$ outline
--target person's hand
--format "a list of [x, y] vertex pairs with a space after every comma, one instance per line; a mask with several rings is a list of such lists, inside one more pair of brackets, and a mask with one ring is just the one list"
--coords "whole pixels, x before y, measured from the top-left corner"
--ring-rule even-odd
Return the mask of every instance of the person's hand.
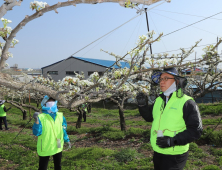
[[35, 112], [33, 115], [33, 117], [35, 120], [35, 122], [38, 122], [38, 116], [40, 113], [39, 112]]
[[5, 111], [7, 112], [12, 108], [10, 107]]
[[147, 96], [143, 93], [141, 92], [137, 94], [136, 99], [138, 106], [143, 106], [147, 105]]
[[174, 138], [168, 136], [164, 136], [162, 137], [157, 137], [157, 139], [156, 143], [160, 148], [164, 148], [171, 147], [175, 146], [174, 139]]

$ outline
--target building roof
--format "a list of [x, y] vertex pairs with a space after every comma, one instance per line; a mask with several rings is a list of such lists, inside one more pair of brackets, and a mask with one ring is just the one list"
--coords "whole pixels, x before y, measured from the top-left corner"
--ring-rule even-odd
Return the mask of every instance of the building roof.
[[[83, 61], [86, 62], [92, 63], [97, 65], [102, 66], [107, 68], [111, 66], [116, 62], [112, 60], [110, 60], [94, 59], [90, 58], [76, 57], [72, 56], [66, 59], [73, 58], [78, 59]], [[121, 66], [121, 68], [127, 67], [128, 68], [131, 66], [128, 63], [124, 62], [120, 62]], [[64, 61], [65, 60], [61, 60], [59, 61], [54, 63], [47, 66], [40, 68], [43, 69], [47, 67], [51, 66], [60, 62]], [[116, 65], [112, 66], [115, 68], [120, 68]]]

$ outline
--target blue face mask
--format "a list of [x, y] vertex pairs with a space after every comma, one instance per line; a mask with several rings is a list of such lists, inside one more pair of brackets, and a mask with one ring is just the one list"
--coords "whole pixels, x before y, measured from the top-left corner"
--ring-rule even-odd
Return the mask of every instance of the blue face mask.
[[49, 107], [46, 107], [49, 105], [46, 103], [47, 104], [42, 107], [42, 111], [47, 111], [49, 113], [54, 113], [58, 112], [57, 103], [57, 101], [55, 101], [53, 106]]
[[41, 103], [42, 109], [42, 111], [47, 111], [49, 113], [54, 113], [58, 112], [57, 103], [57, 101], [54, 102], [54, 105], [52, 105], [52, 102], [48, 102], [48, 103], [47, 105], [47, 100], [50, 98], [46, 95], [43, 99]]

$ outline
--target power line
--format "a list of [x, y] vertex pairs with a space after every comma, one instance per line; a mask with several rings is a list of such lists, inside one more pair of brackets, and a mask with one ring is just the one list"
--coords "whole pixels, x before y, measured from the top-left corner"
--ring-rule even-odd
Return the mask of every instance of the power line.
[[[159, 32], [155, 24], [153, 19], [152, 18], [151, 14], [149, 15], [151, 19], [151, 20], [153, 23], [159, 35]], [[165, 44], [161, 38], [161, 41], [163, 44], [166, 50], [168, 49], [166, 47]]]
[[[189, 14], [182, 13], [169, 11], [164, 10], [154, 9], [155, 10], [166, 12], [180, 14], [185, 15], [198, 17], [205, 18], [204, 16], [201, 16]], [[209, 19], [221, 20], [222, 20], [222, 19], [215, 18], [211, 18]]]
[[[153, 12], [153, 13], [161, 16], [167, 18], [178, 22], [181, 23], [188, 25], [187, 23], [182, 22], [175, 19], [173, 19], [169, 17], [167, 17], [163, 15]], [[201, 30], [215, 35], [218, 36], [218, 34], [213, 33], [209, 31], [207, 31], [203, 29], [193, 26], [191, 27], [193, 27]], [[151, 12], [152, 12], [152, 11], [151, 10]], [[191, 26], [191, 25], [190, 24], [190, 26]], [[164, 37], [164, 36], [163, 35], [163, 37]]]
[[213, 15], [210, 16], [198, 21], [193, 23], [181, 28], [167, 34], [161, 37], [164, 37], [174, 33], [188, 27], [201, 22], [212, 17], [222, 13], [222, 12], [218, 12], [220, 13], [217, 13]]
[[142, 21], [141, 23], [142, 19], [142, 16], [141, 18], [138, 31], [137, 32], [135, 42], [137, 42], [140, 29], [141, 29], [141, 25]]
[[[140, 24], [138, 23], [141, 23], [142, 17], [144, 15], [141, 15], [140, 19], [136, 25], [131, 35], [132, 36], [130, 36], [128, 41], [123, 49], [121, 55], [127, 46], [129, 42], [137, 27], [138, 25], [140, 29]], [[139, 30], [139, 29], [138, 28], [138, 30]]]

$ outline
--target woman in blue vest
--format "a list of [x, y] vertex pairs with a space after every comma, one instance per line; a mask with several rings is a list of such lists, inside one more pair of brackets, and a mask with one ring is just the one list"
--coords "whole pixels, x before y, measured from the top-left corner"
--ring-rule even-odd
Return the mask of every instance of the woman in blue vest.
[[42, 100], [41, 104], [42, 108], [42, 113], [40, 114], [37, 112], [34, 113], [33, 117], [35, 120], [35, 122], [32, 128], [33, 128], [33, 135], [38, 136], [37, 147], [37, 152], [39, 156], [39, 170], [47, 170], [48, 163], [50, 155], [51, 156], [53, 156], [54, 165], [54, 169], [57, 170], [61, 170], [61, 163], [62, 153], [64, 142], [68, 142], [69, 148], [71, 148], [71, 146], [67, 132], [66, 134], [67, 123], [65, 118], [61, 112], [58, 112], [57, 105], [57, 100], [56, 102], [53, 98], [46, 96]]
[[183, 93], [183, 89], [184, 89], [187, 83], [187, 79], [183, 77], [180, 77], [176, 69], [174, 68], [168, 68], [170, 69], [165, 69], [161, 72], [157, 72], [153, 74], [151, 78], [154, 83], [159, 85], [162, 92], [160, 94], [156, 99], [154, 104], [148, 106], [147, 100], [147, 96], [143, 93], [139, 93], [136, 98], [139, 107], [139, 111], [142, 117], [148, 122], [152, 122], [151, 135], [150, 141], [152, 147], [154, 151], [153, 161], [155, 170], [182, 170], [186, 163], [188, 157], [189, 143], [192, 142], [200, 137], [202, 133], [202, 123], [198, 107], [193, 98], [188, 96]]

